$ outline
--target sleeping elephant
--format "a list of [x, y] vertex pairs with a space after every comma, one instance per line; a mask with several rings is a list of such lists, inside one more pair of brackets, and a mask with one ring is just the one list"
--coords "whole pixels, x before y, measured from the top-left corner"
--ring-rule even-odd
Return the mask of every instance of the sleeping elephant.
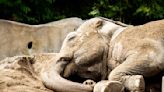
[[[127, 26], [117, 22], [108, 19], [97, 17], [99, 18], [93, 18], [85, 22], [78, 28], [76, 32], [72, 32], [68, 34], [63, 43], [60, 53], [62, 58], [69, 58], [70, 62], [65, 68], [63, 76], [67, 78], [70, 76], [75, 74], [83, 78], [93, 79], [98, 82], [95, 87], [102, 89], [106, 92], [115, 92], [126, 90], [132, 92], [143, 92], [145, 88], [144, 80], [143, 77], [146, 78], [156, 75], [164, 69], [164, 20], [154, 21], [143, 25], [137, 26]], [[139, 80], [137, 82], [133, 84], [134, 83], [128, 84], [135, 79]], [[116, 89], [112, 89], [113, 86], [120, 86]], [[100, 87], [103, 83], [106, 87]], [[104, 81], [100, 81], [101, 80], [106, 80]], [[96, 90], [93, 91], [97, 92]]]

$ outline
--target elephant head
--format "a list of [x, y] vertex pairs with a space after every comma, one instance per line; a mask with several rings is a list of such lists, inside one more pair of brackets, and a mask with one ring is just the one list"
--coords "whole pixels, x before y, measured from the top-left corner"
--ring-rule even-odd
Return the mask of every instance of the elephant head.
[[[50, 89], [56, 92], [92, 92], [93, 90], [94, 81], [84, 81], [87, 83], [80, 83], [71, 81], [66, 79], [61, 76], [62, 73], [65, 68], [65, 66], [66, 66], [68, 62], [66, 61], [62, 61], [64, 60], [60, 59], [60, 53], [52, 53], [54, 54], [48, 53], [45, 53], [41, 54], [36, 54], [33, 60], [28, 60], [31, 62], [33, 62], [33, 67], [35, 71], [36, 72], [38, 73], [40, 78], [41, 78], [41, 80], [44, 85], [45, 86], [49, 89]], [[93, 83], [91, 84], [86, 84], [88, 83]], [[23, 63], [25, 63], [24, 61]]]
[[64, 41], [61, 49], [60, 52], [63, 59], [69, 59], [70, 61], [70, 62], [65, 69], [63, 76], [65, 77], [69, 77], [71, 75], [76, 74], [81, 77], [83, 78], [87, 78], [92, 79], [98, 81], [97, 79], [105, 79], [107, 75], [107, 71], [111, 70], [107, 68], [107, 64], [108, 52], [109, 45], [112, 35], [114, 31], [121, 27], [121, 26], [115, 24], [103, 18], [93, 18], [89, 20], [88, 20], [81, 25], [77, 30], [76, 32], [72, 32], [68, 34]]

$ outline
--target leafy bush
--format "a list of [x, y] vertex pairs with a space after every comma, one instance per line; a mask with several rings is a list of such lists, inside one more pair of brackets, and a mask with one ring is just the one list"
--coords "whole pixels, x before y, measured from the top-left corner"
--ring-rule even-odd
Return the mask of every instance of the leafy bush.
[[142, 24], [149, 21], [154, 20], [163, 19], [164, 17], [164, 1], [162, 0], [0, 0], [0, 18], [3, 19], [15, 20], [16, 21], [23, 22], [31, 24], [35, 24], [44, 23], [64, 18], [69, 17], [79, 17], [85, 19], [97, 16], [101, 16], [124, 22], [130, 24]]

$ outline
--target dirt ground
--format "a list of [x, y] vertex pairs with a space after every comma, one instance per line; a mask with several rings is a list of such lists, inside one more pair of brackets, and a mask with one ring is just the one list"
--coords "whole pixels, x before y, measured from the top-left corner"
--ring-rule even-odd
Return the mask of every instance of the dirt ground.
[[0, 92], [54, 92], [46, 88], [43, 84], [41, 80], [38, 76], [34, 71], [32, 65], [34, 58], [28, 57], [13, 57], [11, 58], [7, 58], [1, 61], [0, 62]]

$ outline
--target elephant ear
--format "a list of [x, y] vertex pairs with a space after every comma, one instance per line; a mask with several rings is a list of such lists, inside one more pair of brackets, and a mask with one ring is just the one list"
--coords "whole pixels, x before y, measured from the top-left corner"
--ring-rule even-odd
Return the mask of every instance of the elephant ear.
[[77, 31], [79, 32], [83, 31], [81, 32], [85, 32], [85, 30], [90, 31], [94, 31], [89, 29], [95, 29], [96, 32], [98, 28], [99, 30], [103, 25], [103, 20], [99, 18], [93, 18], [89, 20], [84, 22], [78, 29]]
[[94, 28], [98, 28], [102, 26], [103, 24], [103, 20], [100, 18], [94, 18], [90, 19], [90, 20], [85, 22], [84, 25], [85, 23], [85, 27], [88, 26]]
[[103, 20], [103, 24], [99, 31], [98, 32], [104, 37], [108, 39], [110, 39], [115, 31], [119, 29], [120, 27], [120, 26], [116, 24], [109, 21]]
[[93, 27], [96, 28], [102, 27], [103, 23], [103, 20], [98, 18], [94, 21], [96, 22], [93, 22]]

